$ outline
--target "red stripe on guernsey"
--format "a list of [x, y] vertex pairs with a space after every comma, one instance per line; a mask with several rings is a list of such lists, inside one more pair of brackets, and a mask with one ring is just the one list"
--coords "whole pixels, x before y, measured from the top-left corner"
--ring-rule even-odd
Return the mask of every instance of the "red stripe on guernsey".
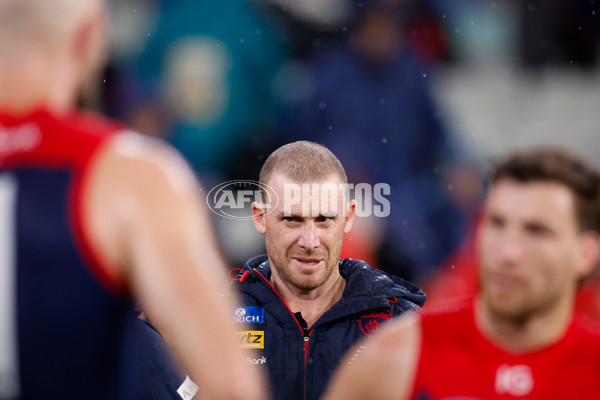
[[128, 294], [128, 287], [124, 275], [118, 273], [118, 269], [102, 259], [99, 252], [94, 248], [89, 234], [90, 229], [86, 227], [85, 220], [84, 194], [86, 193], [86, 186], [89, 182], [88, 178], [91, 168], [101, 149], [108, 144], [111, 140], [105, 140], [96, 146], [93, 154], [81, 166], [71, 186], [70, 200], [71, 224], [74, 231], [77, 244], [86, 261], [86, 265], [90, 267], [90, 271], [100, 283], [113, 293], [119, 295], [124, 295]]
[[91, 114], [77, 113], [56, 116], [45, 110], [40, 110], [25, 116], [16, 118], [0, 113], [0, 133], [3, 137], [3, 146], [0, 146], [0, 168], [19, 166], [48, 167], [63, 168], [67, 167], [77, 169], [90, 157], [98, 145], [108, 137], [124, 128], [120, 125]]
[[118, 132], [124, 129], [121, 125], [90, 113], [70, 113], [62, 115], [55, 115], [46, 110], [36, 110], [28, 115], [14, 116], [0, 113], [0, 133], [4, 146], [0, 146], [0, 169], [8, 168], [29, 167], [68, 169], [74, 172], [69, 194], [68, 212], [75, 242], [82, 255], [85, 264], [93, 275], [105, 288], [116, 294], [123, 294], [125, 286], [125, 278], [119, 274], [113, 273], [118, 270], [107, 265], [93, 248], [89, 236], [89, 231], [83, 221], [83, 195], [90, 166], [101, 148]]

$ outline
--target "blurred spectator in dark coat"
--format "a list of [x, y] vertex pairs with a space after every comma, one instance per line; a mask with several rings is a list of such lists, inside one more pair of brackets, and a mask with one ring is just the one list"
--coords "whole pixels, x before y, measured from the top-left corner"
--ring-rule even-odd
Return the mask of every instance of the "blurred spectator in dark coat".
[[310, 80], [310, 95], [293, 109], [289, 116], [290, 129], [297, 137], [318, 141], [332, 150], [346, 167], [351, 182], [386, 183], [390, 185], [391, 216], [381, 219], [384, 240], [379, 244], [380, 268], [409, 279], [416, 279], [426, 274], [443, 260], [460, 242], [465, 229], [468, 210], [479, 193], [478, 179], [463, 163], [463, 156], [453, 141], [429, 92], [430, 72], [418, 61], [406, 43], [404, 34], [406, 10], [402, 1], [366, 0], [357, 3], [359, 14], [347, 40], [318, 52], [308, 65]]

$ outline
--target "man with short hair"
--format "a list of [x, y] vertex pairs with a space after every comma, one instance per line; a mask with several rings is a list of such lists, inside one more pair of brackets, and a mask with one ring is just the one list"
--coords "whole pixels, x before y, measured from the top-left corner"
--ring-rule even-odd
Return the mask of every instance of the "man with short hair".
[[235, 333], [227, 316], [227, 304], [220, 296], [227, 291], [226, 279], [221, 274], [223, 266], [208, 220], [199, 199], [197, 182], [179, 155], [164, 144], [125, 131], [120, 125], [75, 110], [75, 99], [83, 83], [100, 64], [107, 32], [102, 0], [0, 0], [0, 399], [137, 399], [139, 395], [138, 359], [135, 347], [135, 316], [129, 294], [134, 294], [150, 313], [168, 327], [180, 360], [209, 399], [264, 399], [260, 376], [244, 367], [241, 351], [236, 346]]
[[600, 399], [600, 331], [588, 326], [573, 313], [575, 295], [579, 284], [598, 264], [600, 200], [600, 174], [573, 155], [559, 149], [543, 149], [514, 154], [498, 165], [493, 175], [479, 234], [480, 291], [475, 300], [457, 309], [422, 316], [412, 315], [386, 328], [375, 337], [362, 343], [360, 354], [348, 359], [332, 383], [326, 399], [406, 399], [433, 400], [455, 398], [484, 399]]
[[319, 399], [332, 372], [347, 349], [359, 339], [373, 333], [383, 324], [394, 317], [407, 311], [417, 309], [425, 300], [424, 294], [411, 283], [373, 269], [363, 261], [350, 259], [340, 260], [343, 236], [350, 231], [355, 215], [356, 202], [348, 198], [345, 188], [347, 181], [345, 172], [338, 159], [325, 147], [311, 142], [301, 141], [282, 146], [268, 157], [260, 173], [260, 181], [264, 189], [261, 203], [252, 203], [255, 228], [266, 237], [267, 254], [253, 258], [234, 274], [235, 286], [242, 296], [244, 307], [236, 309], [233, 318], [237, 322], [241, 346], [248, 350], [248, 366], [263, 365], [269, 371], [273, 399]]

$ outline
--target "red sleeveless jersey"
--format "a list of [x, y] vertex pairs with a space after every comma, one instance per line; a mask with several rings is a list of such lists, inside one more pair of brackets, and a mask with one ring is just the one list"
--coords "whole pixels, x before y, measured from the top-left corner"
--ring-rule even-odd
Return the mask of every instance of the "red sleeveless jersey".
[[136, 399], [138, 380], [133, 306], [128, 298], [115, 294], [126, 289], [125, 280], [109, 272], [91, 246], [82, 211], [82, 196], [91, 164], [102, 147], [121, 127], [98, 117], [76, 113], [58, 116], [43, 110], [24, 117], [16, 117], [0, 113], [0, 399]]
[[600, 333], [586, 326], [577, 319], [571, 323], [565, 335], [554, 344], [534, 351], [520, 354], [512, 354], [502, 349], [483, 336], [475, 325], [473, 304], [454, 311], [425, 315], [422, 320], [422, 343], [417, 375], [411, 399], [424, 400], [461, 399], [465, 400], [518, 399], [543, 400], [600, 399]]

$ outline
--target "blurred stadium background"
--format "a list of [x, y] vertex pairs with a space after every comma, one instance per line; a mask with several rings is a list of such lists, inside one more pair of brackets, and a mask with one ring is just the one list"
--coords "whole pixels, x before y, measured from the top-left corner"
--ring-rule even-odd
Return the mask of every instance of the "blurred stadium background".
[[[578, 152], [600, 168], [600, 70], [598, 66], [600, 26], [600, 2], [593, 0], [242, 0], [215, 1], [175, 0], [110, 0], [112, 37], [110, 61], [97, 85], [92, 85], [81, 101], [128, 123], [138, 131], [168, 140], [182, 152], [201, 177], [205, 190], [231, 179], [256, 179], [263, 160], [278, 145], [296, 139], [312, 139], [327, 145], [339, 156], [353, 182], [386, 182], [392, 186], [390, 218], [362, 218], [345, 242], [344, 256], [364, 259], [375, 265], [425, 284], [434, 303], [439, 296], [473, 292], [475, 285], [473, 235], [484, 187], [482, 178], [493, 159], [510, 150], [533, 145], [562, 145]], [[264, 241], [249, 221], [213, 219], [231, 267], [264, 250]], [[598, 309], [598, 290], [591, 290], [586, 301]]]

